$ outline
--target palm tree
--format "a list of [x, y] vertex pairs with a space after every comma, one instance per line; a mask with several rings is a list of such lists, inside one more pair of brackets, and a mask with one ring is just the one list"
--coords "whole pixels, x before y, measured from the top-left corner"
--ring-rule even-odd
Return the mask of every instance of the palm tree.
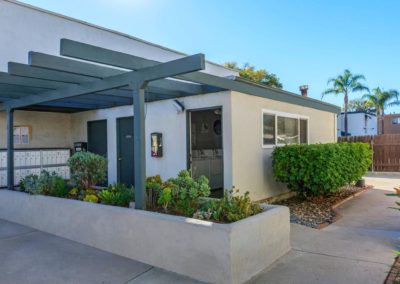
[[328, 80], [327, 84], [332, 86], [323, 92], [322, 96], [329, 94], [333, 94], [337, 95], [342, 94], [344, 95], [344, 112], [345, 134], [347, 137], [348, 133], [348, 128], [347, 113], [349, 97], [350, 93], [362, 91], [368, 91], [370, 90], [359, 81], [365, 80], [365, 76], [358, 74], [352, 74], [347, 68], [342, 75], [338, 75], [336, 78], [332, 78]]
[[367, 102], [371, 104], [376, 111], [378, 119], [378, 131], [379, 129], [379, 120], [381, 120], [381, 131], [380, 135], [384, 133], [384, 120], [385, 108], [400, 105], [399, 96], [399, 92], [393, 89], [386, 91], [378, 87], [374, 89], [373, 88], [372, 93], [365, 94], [362, 98]]

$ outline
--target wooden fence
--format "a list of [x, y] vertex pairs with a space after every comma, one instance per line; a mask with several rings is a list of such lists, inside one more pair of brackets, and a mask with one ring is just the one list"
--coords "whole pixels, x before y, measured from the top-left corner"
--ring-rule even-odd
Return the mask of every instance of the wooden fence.
[[373, 162], [372, 169], [375, 171], [387, 172], [400, 171], [400, 134], [382, 134], [384, 135], [366, 136], [355, 136], [339, 137], [338, 140], [340, 142], [362, 142], [369, 143], [373, 151]]

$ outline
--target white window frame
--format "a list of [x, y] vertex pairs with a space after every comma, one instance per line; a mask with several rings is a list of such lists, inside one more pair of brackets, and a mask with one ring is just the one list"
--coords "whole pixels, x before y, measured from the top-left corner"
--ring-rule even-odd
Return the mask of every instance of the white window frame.
[[[307, 143], [305, 144], [309, 144], [309, 120], [310, 120], [309, 116], [302, 115], [271, 110], [269, 109], [262, 109], [261, 116], [262, 117], [261, 122], [261, 142], [262, 148], [269, 149], [279, 146], [283, 146], [286, 144], [281, 143], [277, 143], [277, 134], [278, 128], [277, 130], [278, 122], [278, 117], [294, 118], [297, 119], [298, 123], [298, 144], [300, 144], [300, 120], [306, 120], [307, 122]], [[275, 143], [273, 144], [264, 144], [264, 114], [271, 115], [275, 116]]]
[[[14, 144], [17, 145], [29, 145], [31, 141], [32, 137], [32, 129], [30, 125], [15, 125], [13, 128], [13, 134]], [[26, 143], [23, 143], [22, 137], [23, 135], [21, 134], [22, 130], [22, 129], [26, 129], [28, 132], [27, 139]], [[15, 132], [16, 130], [19, 131], [18, 138], [19, 136], [18, 141], [15, 141]]]

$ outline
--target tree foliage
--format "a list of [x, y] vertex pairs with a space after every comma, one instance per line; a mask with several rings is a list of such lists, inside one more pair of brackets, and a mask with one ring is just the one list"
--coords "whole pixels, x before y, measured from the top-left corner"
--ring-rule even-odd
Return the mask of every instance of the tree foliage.
[[375, 109], [373, 104], [368, 101], [361, 99], [353, 99], [355, 100], [350, 100], [348, 103], [348, 111], [358, 111], [371, 112], [375, 112]]
[[339, 75], [335, 78], [329, 79], [327, 83], [330, 87], [322, 93], [322, 99], [325, 95], [330, 94], [338, 95], [340, 94], [344, 95], [344, 108], [345, 128], [345, 132], [348, 136], [348, 131], [347, 114], [348, 106], [349, 94], [356, 92], [365, 91], [369, 91], [369, 89], [361, 82], [365, 80], [365, 78], [362, 74], [353, 74], [347, 69], [342, 73], [344, 74]]
[[337, 95], [341, 94], [347, 96], [351, 93], [355, 92], [364, 91], [370, 91], [365, 85], [360, 82], [366, 79], [362, 74], [352, 74], [347, 68], [343, 74], [339, 75], [335, 78], [328, 79], [328, 84], [330, 87], [323, 92], [322, 97], [328, 94], [332, 94]]
[[384, 115], [385, 108], [400, 105], [399, 96], [400, 95], [398, 91], [393, 89], [386, 91], [378, 87], [374, 89], [373, 89], [371, 93], [366, 94], [362, 97], [365, 101], [366, 103], [371, 105], [376, 111], [378, 116], [379, 115]]
[[228, 62], [223, 65], [226, 67], [235, 70], [239, 72], [240, 77], [245, 78], [254, 82], [277, 88], [281, 88], [283, 87], [279, 79], [276, 74], [270, 73], [266, 71], [268, 70], [262, 69], [257, 69], [253, 66], [247, 63], [242, 66], [244, 67], [239, 67], [236, 62]]

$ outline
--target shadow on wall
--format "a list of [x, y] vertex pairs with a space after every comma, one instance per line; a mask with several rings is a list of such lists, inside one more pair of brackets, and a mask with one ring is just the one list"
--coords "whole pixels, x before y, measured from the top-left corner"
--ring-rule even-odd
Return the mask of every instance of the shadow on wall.
[[264, 181], [265, 187], [264, 189], [266, 193], [267, 197], [271, 197], [286, 193], [290, 191], [284, 183], [277, 182], [274, 176], [272, 166], [273, 159], [272, 156], [273, 149], [266, 149], [266, 150], [263, 157], [263, 161]]

